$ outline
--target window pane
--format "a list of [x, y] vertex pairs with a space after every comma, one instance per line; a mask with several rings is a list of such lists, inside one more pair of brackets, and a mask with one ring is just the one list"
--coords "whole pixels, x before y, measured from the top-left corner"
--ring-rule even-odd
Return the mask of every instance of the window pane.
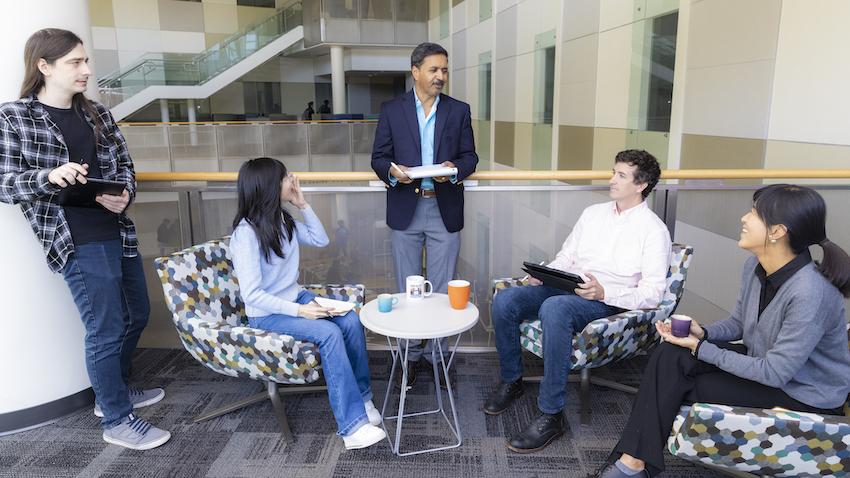
[[427, 22], [428, 18], [428, 2], [421, 0], [396, 0], [397, 18], [398, 21], [413, 22]]
[[646, 119], [646, 130], [669, 132], [672, 102], [673, 84], [673, 76], [675, 60], [678, 12], [652, 19], [652, 29], [650, 67], [648, 89], [648, 101]]
[[365, 19], [380, 20], [392, 20], [392, 0], [360, 0], [360, 4], [361, 18]]
[[355, 19], [357, 18], [356, 5], [356, 0], [323, 0], [322, 5], [327, 16], [331, 18], [338, 18]]

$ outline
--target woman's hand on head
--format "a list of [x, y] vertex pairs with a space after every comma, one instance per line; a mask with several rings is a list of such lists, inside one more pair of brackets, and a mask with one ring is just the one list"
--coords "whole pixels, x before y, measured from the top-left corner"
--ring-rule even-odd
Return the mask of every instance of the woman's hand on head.
[[323, 318], [330, 317], [333, 310], [334, 309], [322, 307], [318, 305], [314, 304], [303, 304], [299, 306], [298, 316], [303, 318], [313, 320]]
[[656, 329], [661, 337], [667, 342], [679, 346], [686, 348], [693, 352], [699, 343], [700, 339], [698, 338], [691, 332], [688, 337], [677, 337], [672, 334], [672, 328], [670, 324], [662, 321], [655, 322]]
[[305, 209], [308, 205], [304, 197], [303, 192], [300, 186], [300, 181], [298, 177], [292, 174], [291, 189], [291, 196], [290, 203], [296, 207], [300, 209]]

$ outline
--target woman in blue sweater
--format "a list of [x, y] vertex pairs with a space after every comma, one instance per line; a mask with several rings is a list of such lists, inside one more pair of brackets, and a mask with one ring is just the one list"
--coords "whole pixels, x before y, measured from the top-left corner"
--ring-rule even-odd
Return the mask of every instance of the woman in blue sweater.
[[[321, 307], [313, 300], [315, 296], [301, 287], [297, 281], [299, 274], [299, 244], [323, 248], [330, 242], [320, 220], [304, 198], [298, 178], [287, 173], [285, 165], [278, 160], [263, 157], [243, 163], [238, 176], [238, 211], [234, 220], [230, 247], [236, 274], [251, 327], [288, 335], [300, 340], [310, 341], [318, 345], [331, 407], [337, 422], [338, 431], [347, 449], [366, 448], [385, 438], [385, 432], [380, 428], [381, 416], [373, 404], [364, 332], [356, 313], [352, 311], [343, 316], [330, 316], [331, 310]], [[295, 221], [290, 213], [282, 206], [288, 202], [301, 211], [304, 222]]]
[[[843, 297], [850, 297], [850, 257], [837, 245], [827, 239], [825, 227], [826, 207], [823, 198], [811, 188], [783, 184], [764, 187], [755, 192], [751, 211], [743, 216], [739, 246], [755, 255], [744, 264], [741, 289], [730, 318], [702, 327], [693, 319], [689, 337], [673, 337], [669, 324], [656, 323], [657, 330], [664, 340], [649, 360], [630, 417], [612, 456], [620, 458], [601, 469], [596, 477], [613, 478], [653, 476], [664, 471], [663, 448], [681, 404], [699, 402], [760, 408], [780, 407], [792, 410], [825, 414], [839, 414], [850, 390], [850, 359]], [[813, 262], [808, 248], [813, 245], [821, 246], [824, 254], [821, 264]], [[728, 342], [742, 340], [743, 344], [733, 345]]]

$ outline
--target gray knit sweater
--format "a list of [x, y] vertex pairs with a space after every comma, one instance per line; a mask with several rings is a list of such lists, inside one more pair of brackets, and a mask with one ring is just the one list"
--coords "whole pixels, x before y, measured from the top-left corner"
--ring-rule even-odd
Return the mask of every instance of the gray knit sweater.
[[800, 269], [782, 285], [758, 320], [758, 312], [761, 284], [755, 274], [757, 260], [754, 256], [746, 262], [743, 269], [741, 289], [734, 310], [729, 318], [706, 326], [710, 341], [732, 341], [742, 339], [749, 352], [745, 355], [722, 349], [709, 342], [703, 343], [699, 350], [698, 358], [740, 377], [783, 390], [794, 399], [814, 407], [829, 409], [841, 406], [845, 401], [850, 390], [850, 350], [848, 346], [844, 302], [838, 290], [810, 263]]

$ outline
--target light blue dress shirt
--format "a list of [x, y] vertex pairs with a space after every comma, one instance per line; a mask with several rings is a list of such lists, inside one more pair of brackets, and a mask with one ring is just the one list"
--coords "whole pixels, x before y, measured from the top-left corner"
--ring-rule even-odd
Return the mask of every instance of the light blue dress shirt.
[[[419, 128], [421, 149], [421, 164], [425, 166], [434, 164], [434, 141], [435, 131], [436, 113], [440, 100], [440, 96], [437, 96], [427, 117], [425, 116], [423, 104], [414, 90], [415, 105]], [[425, 190], [434, 190], [433, 180], [430, 178], [423, 178], [421, 184], [421, 188]]]

